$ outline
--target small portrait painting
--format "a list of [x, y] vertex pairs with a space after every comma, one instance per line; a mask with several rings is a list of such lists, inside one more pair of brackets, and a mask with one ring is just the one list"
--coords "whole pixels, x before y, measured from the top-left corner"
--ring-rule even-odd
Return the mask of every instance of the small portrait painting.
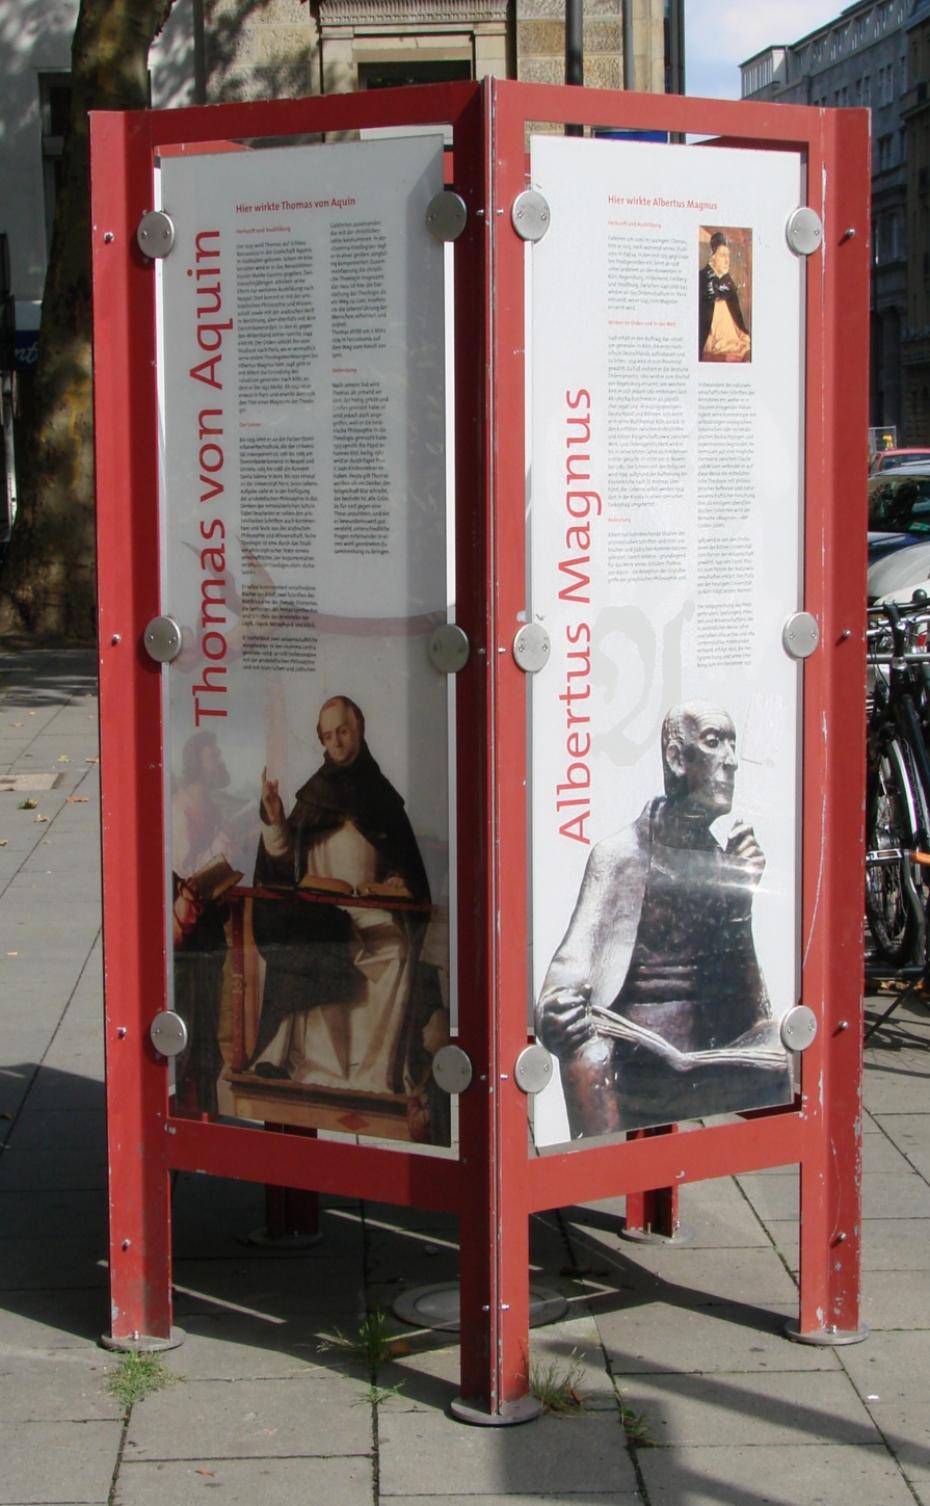
[[752, 335], [752, 231], [747, 229], [701, 226], [699, 230], [698, 359], [703, 362], [747, 363], [751, 361]]

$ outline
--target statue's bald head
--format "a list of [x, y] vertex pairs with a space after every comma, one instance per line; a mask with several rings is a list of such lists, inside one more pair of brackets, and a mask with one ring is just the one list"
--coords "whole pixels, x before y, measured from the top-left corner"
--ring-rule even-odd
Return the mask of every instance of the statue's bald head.
[[734, 775], [737, 767], [735, 726], [728, 712], [714, 704], [697, 700], [673, 706], [664, 717], [661, 732], [661, 743], [665, 794], [671, 802], [690, 796], [694, 804], [714, 816], [725, 813], [732, 808]]

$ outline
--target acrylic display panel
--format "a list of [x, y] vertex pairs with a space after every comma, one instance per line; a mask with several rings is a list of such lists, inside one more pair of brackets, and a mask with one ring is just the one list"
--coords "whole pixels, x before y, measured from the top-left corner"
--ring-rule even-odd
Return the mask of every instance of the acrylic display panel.
[[443, 178], [442, 135], [387, 140], [164, 156], [159, 167], [160, 204], [175, 225], [175, 247], [158, 265], [163, 564], [162, 609], [180, 624], [184, 646], [165, 674], [165, 757], [173, 1006], [187, 1024], [190, 1042], [175, 1064], [173, 1112], [245, 1119], [434, 1147], [452, 1143], [449, 1100], [433, 1083], [430, 1063], [450, 1031], [450, 687], [428, 660], [429, 636], [448, 618], [445, 249], [428, 232], [425, 213]]

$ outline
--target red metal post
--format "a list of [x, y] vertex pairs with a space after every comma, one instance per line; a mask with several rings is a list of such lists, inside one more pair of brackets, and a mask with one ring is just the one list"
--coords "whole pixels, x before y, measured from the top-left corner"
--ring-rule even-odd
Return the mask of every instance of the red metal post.
[[[626, 1209], [623, 1233], [626, 1238], [672, 1240], [680, 1229], [678, 1186], [667, 1186], [640, 1192], [628, 1192], [626, 1196]], [[630, 1141], [677, 1132], [677, 1126], [666, 1126], [653, 1129], [634, 1131], [629, 1134]]]
[[93, 162], [92, 226], [96, 317], [94, 362], [98, 528], [100, 699], [108, 1137], [109, 1147], [111, 1319], [109, 1341], [119, 1346], [167, 1343], [171, 1336], [169, 1179], [166, 1155], [167, 1066], [148, 1041], [148, 1027], [165, 999], [165, 935], [159, 671], [140, 651], [144, 625], [158, 611], [157, 454], [153, 270], [135, 247], [135, 225], [150, 203], [151, 165], [146, 117], [107, 113], [92, 117]]
[[809, 268], [808, 306], [811, 311], [807, 411], [807, 598], [821, 625], [821, 648], [808, 663], [805, 682], [804, 905], [805, 966], [802, 998], [820, 1014], [820, 1035], [803, 1060], [804, 1113], [809, 1127], [801, 1168], [799, 1337], [814, 1342], [849, 1342], [865, 1336], [860, 1324], [862, 998], [863, 791], [865, 787], [865, 728], [864, 724], [867, 425], [868, 410], [869, 122], [863, 110], [822, 113], [822, 154], [811, 153], [811, 202], [823, 183], [824, 246]]

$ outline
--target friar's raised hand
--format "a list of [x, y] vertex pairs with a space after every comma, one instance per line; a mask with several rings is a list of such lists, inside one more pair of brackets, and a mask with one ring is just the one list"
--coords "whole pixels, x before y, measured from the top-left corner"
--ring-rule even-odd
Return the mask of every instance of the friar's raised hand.
[[262, 817], [266, 824], [273, 825], [280, 825], [284, 823], [285, 819], [283, 804], [280, 797], [277, 780], [270, 780], [267, 775], [267, 768], [263, 768], [261, 778], [261, 809]]

